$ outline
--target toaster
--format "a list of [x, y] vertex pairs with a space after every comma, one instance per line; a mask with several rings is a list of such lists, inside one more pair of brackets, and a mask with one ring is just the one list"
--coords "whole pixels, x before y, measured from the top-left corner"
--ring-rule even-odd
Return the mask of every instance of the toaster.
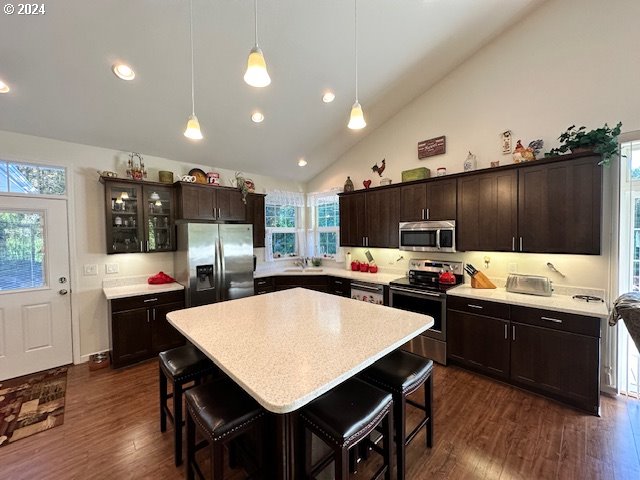
[[509, 274], [506, 283], [506, 292], [518, 293], [542, 296], [551, 296], [553, 290], [551, 281], [548, 277], [532, 275]]

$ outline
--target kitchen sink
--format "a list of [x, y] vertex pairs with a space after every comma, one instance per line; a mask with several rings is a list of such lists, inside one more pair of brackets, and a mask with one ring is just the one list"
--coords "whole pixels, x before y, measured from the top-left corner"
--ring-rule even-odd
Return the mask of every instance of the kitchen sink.
[[297, 268], [290, 268], [284, 269], [284, 272], [308, 273], [316, 273], [323, 272], [323, 268], [305, 268], [299, 267]]

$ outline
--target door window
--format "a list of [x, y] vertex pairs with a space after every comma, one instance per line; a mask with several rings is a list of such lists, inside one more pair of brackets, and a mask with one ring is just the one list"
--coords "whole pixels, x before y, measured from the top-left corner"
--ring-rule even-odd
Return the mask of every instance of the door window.
[[21, 211], [1, 210], [0, 215], [0, 291], [18, 290], [40, 288], [46, 285], [44, 235], [45, 228], [43, 211]]

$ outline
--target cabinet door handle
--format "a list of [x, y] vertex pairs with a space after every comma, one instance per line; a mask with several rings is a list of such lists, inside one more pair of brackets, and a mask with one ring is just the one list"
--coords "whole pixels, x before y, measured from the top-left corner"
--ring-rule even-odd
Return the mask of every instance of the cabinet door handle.
[[429, 220], [430, 216], [430, 212], [428, 207], [426, 210], [426, 218], [424, 219]]
[[564, 322], [560, 319], [558, 319], [550, 317], [540, 316], [541, 320], [549, 321], [552, 322], [560, 324]]
[[369, 238], [367, 235], [366, 240], [366, 245], [368, 248], [369, 244]]
[[158, 298], [151, 298], [149, 299], [145, 299], [143, 302], [145, 303], [154, 302], [158, 300]]
[[257, 284], [260, 285], [264, 285], [268, 282], [264, 281], [258, 281]]
[[221, 217], [221, 207], [218, 207], [218, 211], [217, 218], [220, 219]]
[[148, 253], [149, 249], [149, 242], [147, 239], [146, 244], [146, 250]]
[[512, 251], [515, 251], [515, 237], [512, 237]]
[[149, 310], [147, 310], [147, 323], [150, 323], [150, 319]]
[[362, 246], [365, 246], [365, 238], [363, 235], [362, 240]]
[[421, 219], [424, 220], [426, 219], [426, 216], [425, 209], [422, 209], [421, 212]]
[[519, 237], [520, 250], [522, 253], [523, 249], [523, 237]]
[[141, 239], [140, 244], [140, 252], [143, 252], [143, 242]]
[[512, 338], [514, 342], [516, 339], [516, 328], [514, 324], [512, 327]]
[[153, 321], [156, 321], [156, 311], [154, 307], [153, 310]]
[[343, 282], [338, 280], [334, 280], [334, 283], [337, 285], [342, 285], [343, 283]]
[[506, 323], [504, 326], [504, 337], [506, 341], [508, 338], [508, 327]]
[[483, 309], [483, 306], [471, 304], [468, 304], [468, 307], [476, 309], [481, 309], [479, 310]]

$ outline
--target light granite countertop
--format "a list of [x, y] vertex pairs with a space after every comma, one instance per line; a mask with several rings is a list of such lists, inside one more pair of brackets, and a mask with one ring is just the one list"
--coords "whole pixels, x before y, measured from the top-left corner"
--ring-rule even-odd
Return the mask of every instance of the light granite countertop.
[[260, 268], [254, 272], [254, 278], [261, 278], [273, 276], [294, 275], [304, 276], [325, 275], [345, 278], [358, 281], [387, 285], [391, 282], [405, 275], [403, 272], [382, 272], [374, 273], [346, 270], [345, 268], [327, 267], [322, 266], [318, 267], [308, 267], [303, 269], [290, 266], [282, 267]]
[[176, 282], [168, 284], [154, 285], [148, 284], [147, 280], [152, 274], [142, 275], [127, 277], [119, 277], [111, 279], [107, 279], [103, 281], [103, 292], [107, 300], [136, 296], [161, 293], [180, 290], [184, 290], [183, 286]]
[[349, 378], [432, 326], [434, 320], [428, 316], [299, 288], [171, 312], [166, 316], [175, 327], [266, 409], [279, 414], [292, 412]]
[[507, 292], [505, 288], [501, 287], [494, 289], [475, 289], [466, 284], [462, 284], [447, 291], [447, 295], [457, 296], [510, 304], [561, 312], [604, 318], [608, 316], [608, 308], [604, 302], [589, 302], [573, 299], [571, 295], [566, 295], [554, 294], [549, 297], [531, 295]]

